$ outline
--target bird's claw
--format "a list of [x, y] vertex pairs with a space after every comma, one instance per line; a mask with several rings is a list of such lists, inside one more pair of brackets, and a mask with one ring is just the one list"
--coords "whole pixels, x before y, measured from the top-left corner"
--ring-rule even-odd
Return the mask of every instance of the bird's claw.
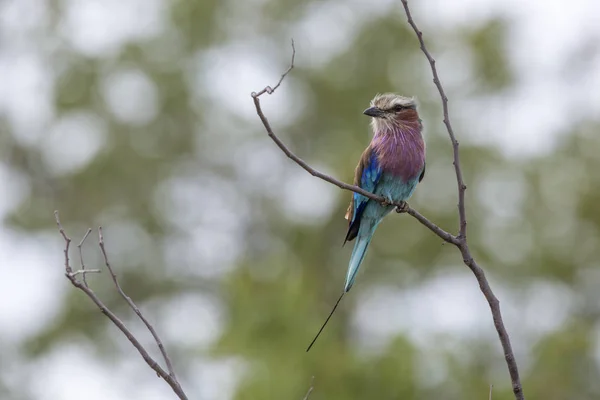
[[400, 203], [401, 205], [396, 207], [396, 212], [399, 213], [404, 213], [408, 212], [409, 207], [407, 202], [403, 201]]
[[394, 204], [394, 202], [391, 198], [385, 197], [383, 197], [383, 200], [381, 204], [385, 207], [389, 206]]

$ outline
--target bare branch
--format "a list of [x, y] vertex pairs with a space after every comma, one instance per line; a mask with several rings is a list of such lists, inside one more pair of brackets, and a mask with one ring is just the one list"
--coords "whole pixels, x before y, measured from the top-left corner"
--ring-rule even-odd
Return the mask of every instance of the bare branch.
[[[165, 371], [149, 354], [143, 346], [124, 324], [96, 295], [88, 286], [87, 283], [77, 280], [77, 273], [84, 275], [94, 270], [81, 270], [74, 273], [70, 265], [69, 256], [69, 249], [71, 240], [66, 234], [60, 221], [58, 211], [55, 211], [55, 218], [59, 231], [65, 242], [65, 247], [64, 251], [65, 257], [65, 275], [72, 285], [86, 294], [100, 310], [127, 338], [138, 351], [149, 367], [153, 369], [157, 374], [169, 384], [176, 395], [182, 400], [188, 400], [187, 396], [184, 392], [176, 378]], [[100, 246], [105, 258], [108, 267], [104, 245], [102, 236], [100, 236]], [[149, 325], [137, 310], [136, 312], [148, 326]], [[80, 243], [80, 247], [89, 233], [89, 230]], [[114, 281], [116, 278], [109, 266], [109, 268]], [[125, 296], [120, 287], [121, 296]], [[153, 335], [156, 334], [152, 328]], [[156, 335], [155, 340], [159, 341]]]
[[434, 59], [427, 49], [424, 42], [422, 33], [415, 24], [409, 9], [407, 0], [401, 0], [407, 16], [408, 22], [415, 32], [420, 44], [420, 48], [425, 55], [429, 62], [433, 77], [433, 81], [437, 88], [441, 97], [444, 117], [443, 121], [446, 127], [453, 146], [453, 162], [457, 179], [459, 199], [458, 205], [459, 215], [459, 232], [458, 237], [463, 239], [466, 238], [466, 227], [467, 225], [464, 199], [466, 187], [463, 180], [460, 166], [459, 151], [459, 144], [455, 137], [450, 120], [448, 106], [448, 99], [445, 93], [437, 72]]
[[108, 257], [105, 248], [102, 227], [98, 227], [99, 239], [99, 246], [103, 255], [106, 267], [109, 271], [114, 284], [119, 294], [123, 297], [130, 307], [143, 322], [151, 333], [165, 361], [170, 376], [179, 384], [177, 381], [172, 364], [164, 346], [154, 328], [143, 315], [131, 298], [123, 291], [113, 270], [108, 260]]
[[513, 392], [517, 400], [524, 400], [524, 396], [519, 375], [518, 368], [511, 344], [509, 335], [504, 325], [500, 307], [500, 303], [491, 288], [483, 270], [476, 262], [473, 258], [466, 242], [459, 246], [465, 264], [471, 269], [477, 280], [481, 291], [484, 295], [490, 307], [494, 323], [494, 325], [502, 345], [511, 380]]
[[491, 310], [495, 327], [502, 345], [511, 380], [514, 395], [517, 400], [523, 400], [524, 396], [516, 362], [508, 334], [503, 322], [498, 300], [494, 294], [484, 273], [472, 257], [467, 241], [465, 201], [465, 194], [466, 186], [463, 180], [460, 164], [459, 149], [459, 144], [455, 137], [450, 121], [448, 107], [448, 101], [439, 78], [435, 64], [435, 60], [426, 48], [422, 33], [418, 28], [412, 17], [408, 4], [408, 0], [401, 0], [407, 17], [408, 22], [414, 31], [420, 44], [420, 48], [429, 62], [433, 77], [433, 81], [439, 92], [442, 101], [444, 120], [453, 148], [454, 164], [458, 187], [459, 233], [457, 237], [459, 241], [457, 245], [463, 257], [464, 262], [471, 270], [475, 276]]
[[254, 98], [258, 97], [265, 93], [271, 94], [275, 92], [279, 87], [285, 78], [294, 67], [295, 53], [296, 53], [295, 48], [294, 39], [291, 40], [292, 54], [291, 61], [290, 65], [286, 71], [282, 75], [276, 85], [272, 88], [269, 86], [267, 86], [258, 93], [254, 92], [250, 95]]
[[59, 232], [65, 241], [65, 247], [64, 251], [65, 259], [65, 268], [67, 276], [70, 278], [72, 277], [72, 271], [69, 260], [69, 251], [71, 240], [66, 234], [60, 222], [59, 218], [59, 214], [57, 210], [54, 213], [56, 222], [59, 230]]
[[311, 379], [310, 386], [306, 394], [303, 399], [304, 400], [308, 400], [314, 388], [313, 383], [314, 385], [314, 375]]
[[[81, 270], [74, 273], [76, 274], [81, 272], [83, 282], [86, 287], [88, 287], [88, 283], [87, 283], [85, 266], [83, 256], [82, 250], [82, 246], [85, 241], [91, 232], [93, 230], [89, 227], [84, 236], [78, 245], [78, 248], [80, 259]], [[100, 270], [94, 270], [98, 273], [100, 273]]]
[[84, 278], [84, 283], [87, 287], [87, 282], [85, 282], [85, 275], [91, 273], [101, 273], [101, 270], [97, 269], [90, 269], [92, 270], [86, 269], [81, 269], [71, 273], [72, 276], [82, 275], [83, 280]]

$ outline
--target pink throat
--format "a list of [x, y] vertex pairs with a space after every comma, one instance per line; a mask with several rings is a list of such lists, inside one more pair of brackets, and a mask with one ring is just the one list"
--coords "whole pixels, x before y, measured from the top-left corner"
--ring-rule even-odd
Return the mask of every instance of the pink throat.
[[410, 122], [406, 122], [399, 126], [392, 126], [376, 131], [372, 143], [373, 149], [378, 156], [378, 160], [383, 171], [402, 178], [405, 181], [418, 178], [423, 168], [425, 161], [425, 144], [422, 137], [420, 123], [415, 121], [414, 123]]

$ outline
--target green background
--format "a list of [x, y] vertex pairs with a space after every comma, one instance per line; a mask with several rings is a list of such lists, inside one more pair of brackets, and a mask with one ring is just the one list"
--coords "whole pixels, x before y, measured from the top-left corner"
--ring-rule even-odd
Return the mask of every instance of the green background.
[[[0, 162], [5, 172], [7, 198], [16, 194], [2, 221], [5, 231], [34, 244], [15, 250], [39, 252], [44, 274], [16, 280], [24, 292], [45, 275], [54, 277], [40, 284], [53, 300], [38, 326], [18, 338], [1, 336], [0, 397], [4, 399], [53, 398], [34, 384], [50, 378], [35, 371], [55, 371], [55, 385], [76, 387], [79, 374], [100, 374], [116, 396], [127, 398], [171, 398], [171, 393], [92, 303], [62, 280], [61, 245], [52, 214], [58, 208], [67, 231], [77, 242], [87, 227], [104, 226], [108, 253], [123, 286], [161, 333], [189, 398], [301, 399], [314, 375], [313, 399], [486, 399], [493, 383], [495, 400], [512, 398], [509, 376], [486, 303], [459, 253], [407, 215], [391, 215], [378, 229], [358, 281], [309, 355], [304, 351], [341, 291], [351, 247], [340, 247], [347, 227], [343, 216], [351, 195], [306, 174], [274, 146], [254, 113], [250, 92], [275, 83], [289, 62], [291, 37], [297, 44], [296, 66], [278, 92], [261, 100], [275, 131], [297, 155], [321, 170], [349, 183], [358, 158], [369, 140], [369, 121], [362, 113], [375, 93], [389, 91], [418, 97], [427, 143], [428, 172], [409, 204], [453, 234], [457, 228], [456, 189], [451, 146], [442, 122], [441, 107], [427, 64], [398, 2], [371, 7], [357, 2], [176, 0], [162, 3], [158, 28], [103, 48], [67, 29], [71, 2], [47, 2], [45, 24], [30, 37], [49, 74], [52, 116], [30, 140], [7, 114], [0, 114]], [[466, 183], [470, 242], [474, 257], [485, 270], [501, 302], [518, 361], [525, 395], [532, 399], [592, 399], [600, 397], [598, 378], [599, 293], [600, 160], [599, 119], [584, 107], [577, 113], [576, 99], [557, 97], [547, 117], [560, 122], [554, 132], [510, 132], [518, 116], [511, 104], [528, 79], [511, 50], [518, 21], [500, 13], [461, 24], [437, 24], [419, 4], [414, 14], [435, 57], [448, 95]], [[152, 340], [103, 274], [88, 277], [96, 293], [152, 348]], [[555, 67], [586, 70], [598, 52], [591, 48]], [[84, 247], [88, 268], [102, 266], [95, 230]], [[30, 267], [9, 264], [16, 255], [5, 246], [3, 273], [21, 274]], [[80, 350], [86, 355], [78, 365], [69, 358]], [[105, 33], [129, 22], [116, 20]], [[522, 134], [529, 150], [518, 151]], [[12, 307], [8, 295], [2, 307]]]

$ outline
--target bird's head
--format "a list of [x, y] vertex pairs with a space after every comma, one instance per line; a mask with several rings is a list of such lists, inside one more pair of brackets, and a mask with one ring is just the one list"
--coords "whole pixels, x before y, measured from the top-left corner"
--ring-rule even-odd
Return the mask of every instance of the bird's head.
[[377, 94], [370, 103], [370, 107], [365, 110], [364, 114], [373, 118], [373, 123], [375, 127], [382, 126], [401, 126], [412, 123], [418, 123], [419, 117], [416, 109], [417, 107], [415, 99], [402, 96], [392, 93], [386, 93], [384, 94]]

